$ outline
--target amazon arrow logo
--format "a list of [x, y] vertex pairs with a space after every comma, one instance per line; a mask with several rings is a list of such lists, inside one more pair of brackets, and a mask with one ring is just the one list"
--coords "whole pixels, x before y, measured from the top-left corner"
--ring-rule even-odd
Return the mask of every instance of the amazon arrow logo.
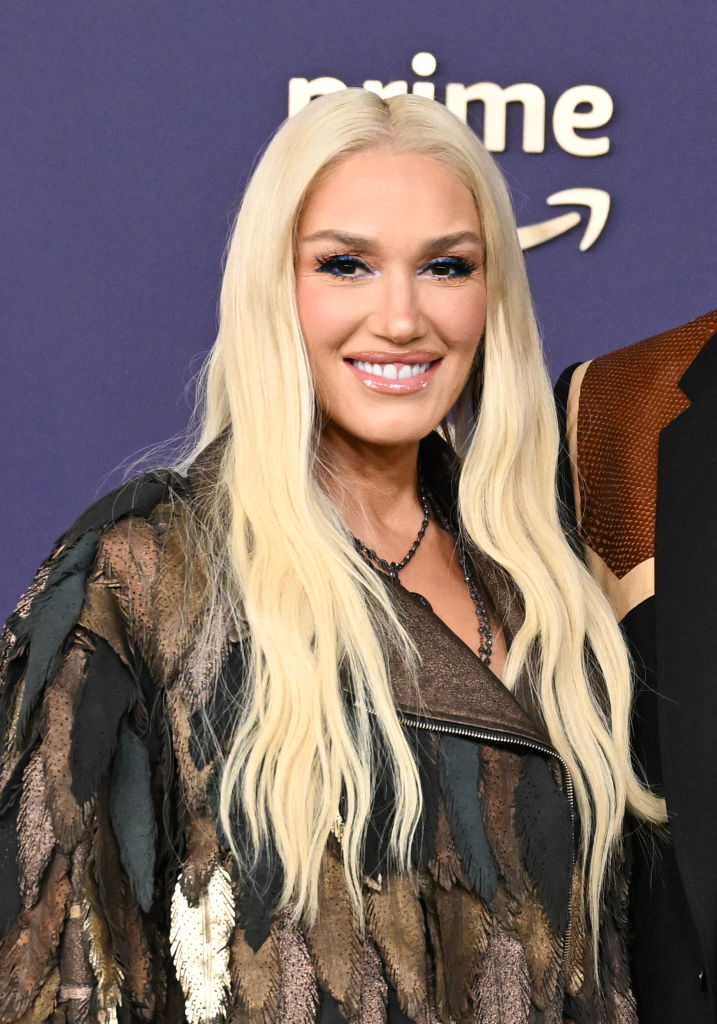
[[[609, 214], [611, 201], [609, 193], [603, 190], [594, 188], [569, 188], [547, 196], [546, 203], [551, 206], [582, 206], [588, 208], [583, 234], [579, 244], [580, 251], [585, 251], [593, 245], [602, 232]], [[522, 249], [526, 250], [545, 243], [571, 230], [582, 222], [583, 218], [578, 211], [570, 211], [531, 225], [518, 228], [518, 237]]]

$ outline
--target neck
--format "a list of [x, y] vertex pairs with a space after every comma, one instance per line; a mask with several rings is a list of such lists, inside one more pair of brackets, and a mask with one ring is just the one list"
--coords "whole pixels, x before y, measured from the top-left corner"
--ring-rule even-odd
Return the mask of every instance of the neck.
[[418, 509], [419, 523], [421, 514], [417, 493], [418, 442], [405, 445], [383, 446], [369, 444], [333, 431], [322, 437], [321, 454], [323, 464], [322, 481], [323, 485], [338, 507], [343, 520], [352, 533], [364, 540], [374, 539], [385, 530], [413, 529]]

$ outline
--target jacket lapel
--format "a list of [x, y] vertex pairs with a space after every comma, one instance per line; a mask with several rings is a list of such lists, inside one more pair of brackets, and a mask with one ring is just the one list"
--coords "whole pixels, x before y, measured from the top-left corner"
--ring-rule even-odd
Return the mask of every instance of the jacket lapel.
[[399, 614], [414, 639], [420, 660], [416, 687], [402, 660], [394, 653], [390, 656], [390, 672], [395, 702], [401, 713], [450, 725], [516, 736], [535, 744], [552, 747], [547, 736], [514, 696], [465, 643], [432, 611], [421, 596], [407, 591], [399, 585], [392, 584], [392, 596]]
[[[391, 665], [391, 675], [397, 707], [402, 712], [443, 722], [496, 732], [510, 733], [542, 746], [552, 746], [533, 703], [532, 692], [525, 671], [516, 683], [515, 696], [454, 633], [422, 601], [399, 585], [395, 589], [394, 597], [411, 634], [416, 641], [421, 661], [419, 676], [420, 698], [414, 691], [402, 665]], [[445, 519], [458, 529], [458, 486], [460, 474], [460, 461], [455, 451], [434, 431], [421, 441], [419, 459], [422, 471], [433, 501]], [[483, 553], [471, 545], [468, 552], [480, 585], [489, 595], [503, 629], [508, 647], [523, 621], [523, 610], [519, 595], [502, 570]]]
[[[655, 595], [659, 731], [664, 784], [675, 850], [687, 896], [694, 914], [708, 970], [717, 962], [717, 872], [714, 867], [717, 848], [717, 673], [714, 647], [717, 634], [717, 333], [704, 346], [681, 379], [680, 386], [693, 403], [661, 432], [659, 447], [655, 550], [656, 572]], [[715, 977], [708, 979], [713, 990]]]

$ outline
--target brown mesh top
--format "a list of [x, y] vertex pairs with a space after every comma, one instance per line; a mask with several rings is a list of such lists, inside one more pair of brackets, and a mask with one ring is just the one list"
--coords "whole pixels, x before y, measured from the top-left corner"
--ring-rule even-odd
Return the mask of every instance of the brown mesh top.
[[579, 396], [577, 431], [577, 465], [580, 491], [581, 527], [587, 543], [620, 579], [637, 565], [654, 556], [654, 538], [659, 432], [690, 405], [677, 383], [704, 344], [717, 330], [717, 310], [684, 325], [599, 358], [588, 366]]

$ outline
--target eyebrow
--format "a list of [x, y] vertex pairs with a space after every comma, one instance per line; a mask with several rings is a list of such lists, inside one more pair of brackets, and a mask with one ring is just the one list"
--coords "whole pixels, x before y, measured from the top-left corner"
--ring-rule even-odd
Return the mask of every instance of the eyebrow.
[[[342, 232], [330, 229], [326, 229], [314, 233], [301, 239], [302, 243], [308, 243], [321, 240], [327, 240], [335, 242], [348, 249], [363, 251], [372, 250], [375, 246], [375, 242], [369, 237]], [[471, 243], [483, 247], [483, 239], [475, 232], [467, 230], [437, 237], [427, 241], [423, 248], [425, 252], [455, 247], [460, 244]]]

